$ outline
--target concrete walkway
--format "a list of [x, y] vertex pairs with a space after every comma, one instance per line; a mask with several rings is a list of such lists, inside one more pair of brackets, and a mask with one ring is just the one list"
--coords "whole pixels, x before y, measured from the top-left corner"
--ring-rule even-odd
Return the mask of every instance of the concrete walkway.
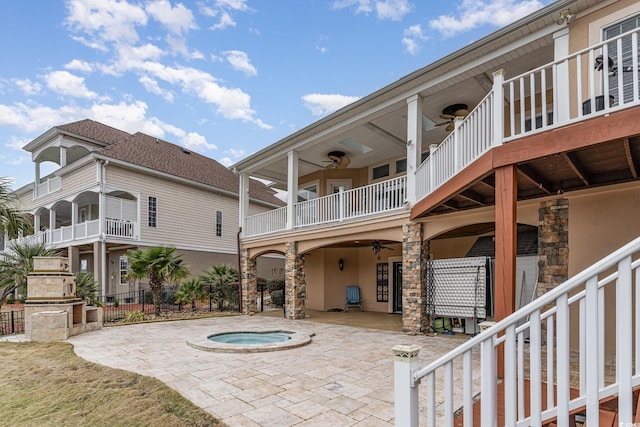
[[[420, 366], [424, 366], [463, 342], [467, 336], [444, 337], [409, 336], [402, 333], [312, 322], [304, 320], [291, 321], [280, 318], [235, 316], [230, 317], [143, 324], [113, 327], [72, 337], [68, 341], [73, 344], [77, 355], [93, 362], [158, 378], [190, 400], [230, 426], [392, 426], [394, 421], [393, 388], [393, 358], [391, 347], [400, 344], [416, 344], [422, 346], [420, 353]], [[187, 345], [187, 340], [204, 337], [217, 332], [237, 330], [247, 331], [255, 328], [315, 332], [311, 344], [299, 348], [265, 353], [216, 353], [196, 349]]]

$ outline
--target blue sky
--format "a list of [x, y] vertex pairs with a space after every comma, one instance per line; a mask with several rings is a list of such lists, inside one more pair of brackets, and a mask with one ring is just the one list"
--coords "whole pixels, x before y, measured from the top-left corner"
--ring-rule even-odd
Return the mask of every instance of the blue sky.
[[229, 165], [340, 108], [545, 5], [551, 0], [468, 0], [449, 2], [396, 0], [204, 0], [176, 2], [168, 0], [25, 0], [0, 2], [0, 177], [13, 177], [17, 188], [33, 181], [34, 171], [29, 153], [21, 149], [25, 144], [54, 126], [89, 118], [132, 133], [139, 131], [179, 144]]

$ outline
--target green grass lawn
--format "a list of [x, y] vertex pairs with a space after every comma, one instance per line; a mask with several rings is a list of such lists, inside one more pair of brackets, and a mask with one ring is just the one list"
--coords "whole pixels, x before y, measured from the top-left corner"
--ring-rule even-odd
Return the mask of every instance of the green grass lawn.
[[0, 426], [152, 426], [156, 427], [226, 426], [158, 380], [129, 372], [94, 364], [77, 357], [69, 343], [15, 343], [5, 342], [0, 345]]

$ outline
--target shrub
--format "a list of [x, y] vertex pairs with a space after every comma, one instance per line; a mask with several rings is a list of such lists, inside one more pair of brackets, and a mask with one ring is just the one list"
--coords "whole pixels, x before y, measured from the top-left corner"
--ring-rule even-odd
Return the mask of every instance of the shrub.
[[9, 304], [13, 304], [15, 303], [15, 299], [14, 294], [13, 296], [12, 294], [8, 296], [6, 301], [8, 305]]
[[274, 280], [270, 280], [267, 284], [267, 289], [271, 292], [278, 290], [284, 290], [285, 288], [285, 283], [284, 279], [272, 279]]
[[113, 301], [113, 307], [117, 307], [116, 308], [119, 306], [119, 302], [117, 298], [116, 297]]
[[271, 299], [272, 304], [278, 307], [282, 307], [284, 304], [284, 291], [282, 290], [275, 290], [270, 293]]
[[130, 311], [132, 312], [127, 312], [125, 316], [122, 321], [126, 323], [130, 323], [143, 321], [147, 319], [144, 313], [136, 311]]

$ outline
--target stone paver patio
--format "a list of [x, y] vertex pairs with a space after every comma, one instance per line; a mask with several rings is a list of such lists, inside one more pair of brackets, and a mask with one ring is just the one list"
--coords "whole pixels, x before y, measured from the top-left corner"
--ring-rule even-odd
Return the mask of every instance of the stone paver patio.
[[[279, 318], [234, 316], [112, 327], [72, 337], [68, 341], [73, 344], [76, 353], [89, 361], [158, 378], [196, 404], [231, 426], [390, 426], [394, 423], [392, 346], [400, 344], [416, 344], [422, 346], [419, 357], [421, 367], [464, 342], [465, 336], [447, 337], [408, 336], [402, 333], [311, 322], [303, 320], [292, 321]], [[266, 328], [315, 333], [311, 343], [303, 347], [273, 352], [253, 353], [215, 353], [190, 347], [186, 341], [224, 331], [262, 329]]]

